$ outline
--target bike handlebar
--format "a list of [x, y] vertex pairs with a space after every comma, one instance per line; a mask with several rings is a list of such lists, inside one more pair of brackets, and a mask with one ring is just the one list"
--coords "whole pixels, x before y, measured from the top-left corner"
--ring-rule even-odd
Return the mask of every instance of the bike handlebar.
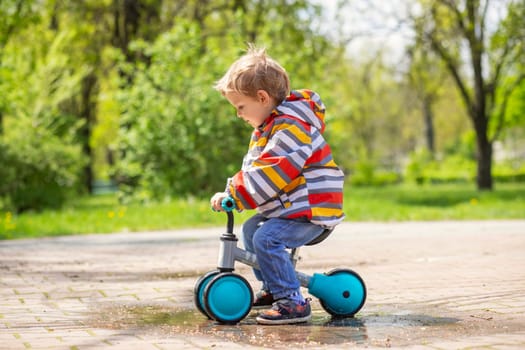
[[224, 198], [221, 203], [221, 207], [227, 212], [230, 212], [234, 210], [236, 206], [233, 198], [228, 196], [229, 197]]
[[232, 197], [228, 196], [221, 201], [221, 207], [223, 208], [227, 215], [227, 234], [229, 234], [233, 235], [234, 217], [233, 213], [233, 209], [236, 207], [234, 199]]

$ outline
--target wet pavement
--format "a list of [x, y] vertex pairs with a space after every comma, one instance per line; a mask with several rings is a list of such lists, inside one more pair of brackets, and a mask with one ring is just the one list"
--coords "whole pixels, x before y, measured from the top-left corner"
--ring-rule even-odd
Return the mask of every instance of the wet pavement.
[[[338, 267], [350, 268], [360, 274], [367, 286], [367, 301], [355, 318], [332, 319], [313, 297], [313, 319], [307, 324], [288, 326], [262, 326], [255, 323], [255, 311], [236, 325], [221, 325], [209, 320], [197, 311], [193, 303], [193, 287], [198, 278], [215, 267], [223, 228], [76, 236], [29, 240], [0, 241], [0, 349], [238, 349], [279, 348], [330, 349], [365, 348], [450, 349], [525, 349], [525, 220], [505, 221], [418, 222], [402, 223], [342, 223], [327, 240], [316, 246], [302, 248], [298, 270], [306, 273], [327, 272]], [[248, 280], [255, 290], [258, 286], [248, 267], [237, 263], [236, 271]]]

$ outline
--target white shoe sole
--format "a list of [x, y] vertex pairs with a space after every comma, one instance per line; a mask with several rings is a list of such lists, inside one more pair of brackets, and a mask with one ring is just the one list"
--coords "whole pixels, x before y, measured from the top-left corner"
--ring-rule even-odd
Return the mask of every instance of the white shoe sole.
[[256, 319], [257, 323], [265, 325], [279, 325], [288, 324], [303, 323], [308, 322], [311, 318], [311, 314], [308, 315], [300, 318], [283, 319], [275, 320], [268, 319], [258, 316]]

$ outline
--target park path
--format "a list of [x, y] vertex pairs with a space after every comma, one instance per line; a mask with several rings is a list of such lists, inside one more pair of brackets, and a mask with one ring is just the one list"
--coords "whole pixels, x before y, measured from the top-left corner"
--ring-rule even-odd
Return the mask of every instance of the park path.
[[[325, 242], [315, 246], [302, 248], [298, 269], [304, 272], [325, 272], [337, 267], [348, 267], [359, 273], [367, 284], [368, 294], [367, 302], [355, 319], [333, 320], [323, 311], [317, 300], [313, 301], [313, 319], [308, 325], [272, 327], [256, 325], [251, 315], [236, 326], [218, 325], [198, 313], [193, 306], [193, 286], [198, 277], [215, 267], [222, 228], [194, 229], [161, 232], [121, 233], [7, 241], [0, 241], [0, 349], [246, 349], [279, 348], [330, 349], [362, 348], [455, 349], [525, 349], [525, 220], [506, 221], [474, 221], [383, 223], [342, 223]], [[248, 267], [238, 265], [236, 270], [257, 287]]]

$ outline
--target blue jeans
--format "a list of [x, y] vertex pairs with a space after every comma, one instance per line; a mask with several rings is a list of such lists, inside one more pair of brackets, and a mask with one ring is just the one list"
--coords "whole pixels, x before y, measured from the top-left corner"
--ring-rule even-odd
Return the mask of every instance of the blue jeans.
[[287, 248], [296, 248], [302, 246], [311, 241], [322, 233], [325, 228], [308, 222], [288, 219], [276, 218], [265, 219], [261, 214], [256, 214], [245, 222], [242, 227], [244, 247], [248, 251], [256, 254], [260, 270], [254, 269], [255, 277], [264, 284], [262, 288], [272, 293], [275, 300], [288, 297], [296, 293], [300, 293], [300, 283], [296, 276], [294, 268]]

